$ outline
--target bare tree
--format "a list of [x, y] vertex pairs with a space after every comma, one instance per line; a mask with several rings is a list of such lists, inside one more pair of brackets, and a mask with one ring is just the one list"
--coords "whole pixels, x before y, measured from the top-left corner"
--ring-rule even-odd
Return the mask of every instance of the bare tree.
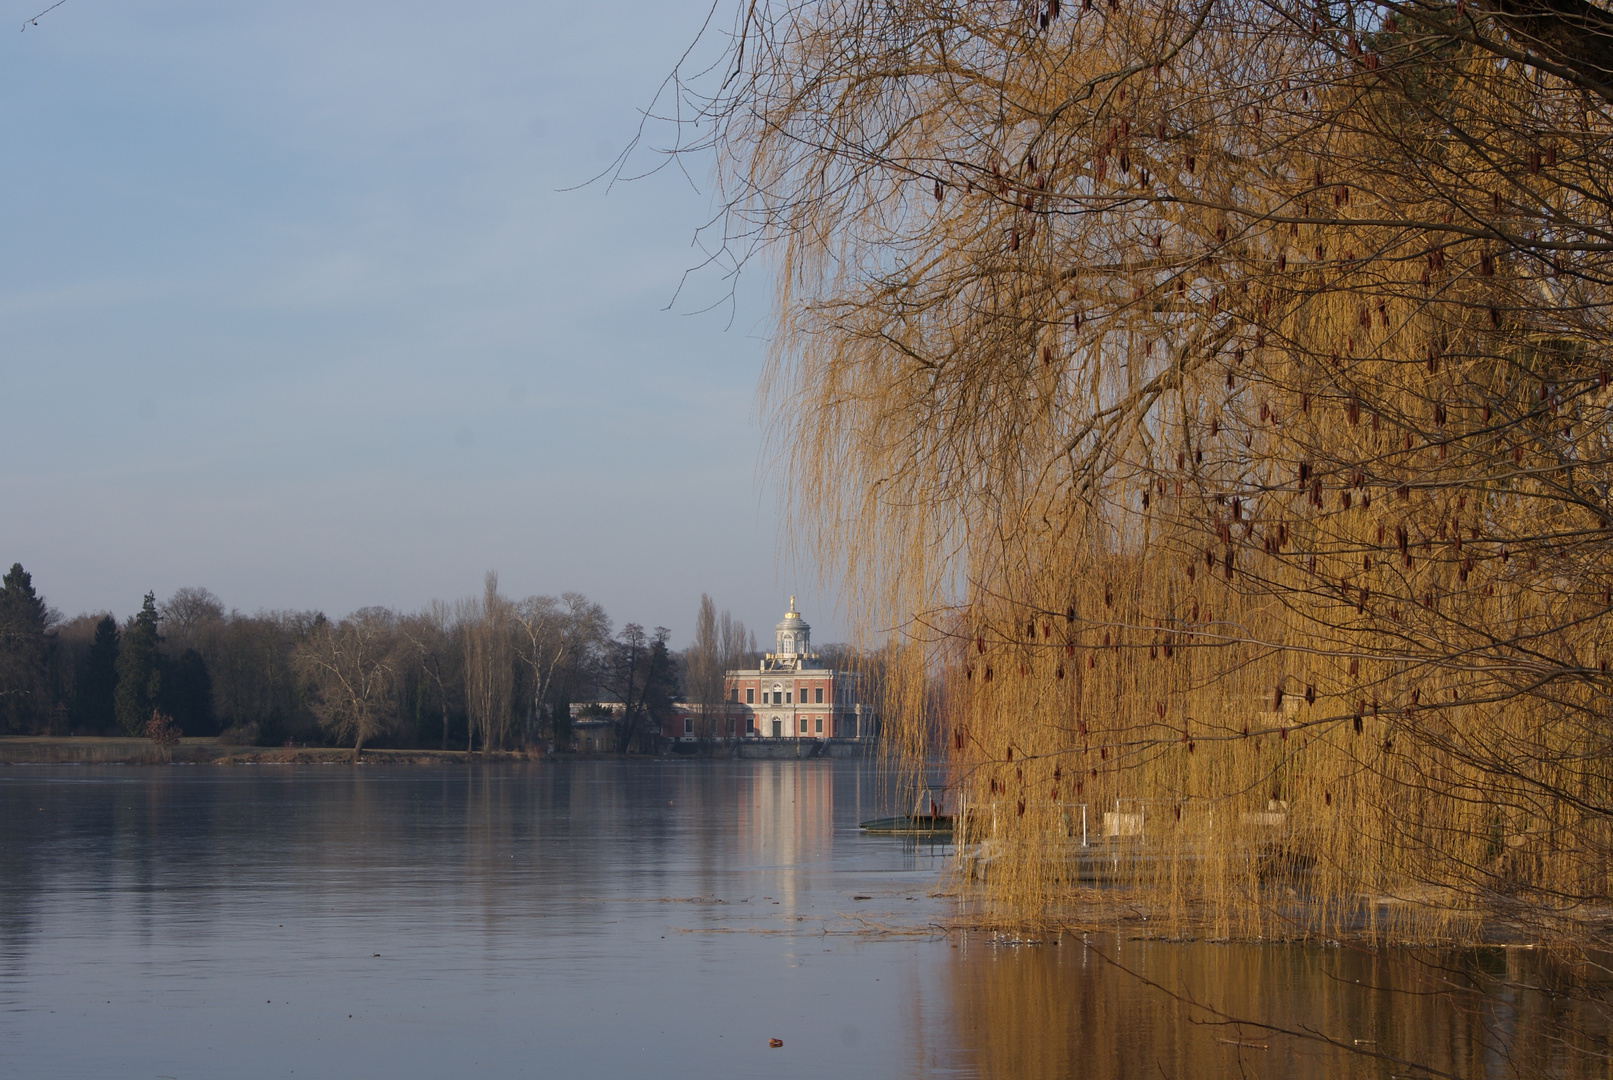
[[729, 671], [754, 666], [754, 637], [726, 608], [719, 614], [709, 596], [703, 593], [697, 617], [694, 640], [684, 652], [684, 688], [687, 700], [697, 708], [700, 716], [698, 734], [703, 743], [736, 735], [727, 711], [726, 676]]
[[351, 739], [356, 758], [367, 740], [388, 730], [395, 720], [394, 679], [397, 618], [386, 608], [372, 607], [359, 610], [338, 623], [318, 622], [294, 653], [298, 670], [315, 685], [313, 704], [316, 714], [338, 739]]
[[159, 609], [165, 637], [171, 651], [180, 652], [187, 648], [203, 649], [209, 639], [225, 622], [225, 609], [221, 600], [207, 589], [196, 587], [185, 587], [177, 590]]
[[434, 599], [423, 612], [399, 620], [399, 634], [411, 651], [422, 673], [436, 692], [441, 719], [441, 749], [446, 751], [448, 747], [452, 700], [463, 691], [463, 645], [455, 639], [459, 631], [449, 605]]
[[733, 618], [725, 608], [718, 623], [718, 646], [724, 668], [728, 670], [746, 667], [750, 658], [748, 652], [754, 644], [747, 632], [744, 623]]
[[200, 645], [213, 682], [216, 709], [224, 727], [242, 735], [256, 730], [259, 740], [276, 743], [318, 722], [305, 703], [302, 683], [295, 660], [296, 651], [324, 623], [324, 616], [305, 610], [301, 612], [261, 612], [248, 616], [232, 612], [217, 630]]
[[550, 714], [550, 729], [559, 747], [569, 722], [569, 697], [578, 675], [609, 635], [609, 622], [602, 607], [579, 593], [569, 591], [560, 597], [532, 596], [511, 607], [511, 618], [517, 633], [516, 655], [530, 673], [529, 738], [547, 708]]

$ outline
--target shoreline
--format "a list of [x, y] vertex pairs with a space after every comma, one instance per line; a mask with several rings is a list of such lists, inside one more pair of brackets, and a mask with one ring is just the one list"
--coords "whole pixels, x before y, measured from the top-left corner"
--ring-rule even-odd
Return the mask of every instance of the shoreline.
[[554, 755], [538, 749], [494, 751], [490, 756], [479, 751], [366, 747], [356, 759], [352, 748], [293, 746], [267, 747], [225, 744], [216, 737], [187, 737], [167, 748], [144, 738], [119, 736], [0, 736], [0, 766], [61, 764], [194, 765], [275, 764], [319, 764], [472, 765], [480, 763], [537, 762], [555, 760], [597, 760], [685, 758], [692, 761], [725, 758], [772, 760], [834, 759], [873, 756], [874, 746], [841, 740], [765, 740], [720, 748], [706, 754], [665, 753], [625, 755], [600, 751]]
[[61, 764], [129, 764], [133, 765], [180, 764], [217, 765], [252, 764], [392, 764], [406, 765], [473, 764], [488, 762], [541, 761], [547, 756], [539, 752], [499, 751], [487, 756], [479, 751], [420, 749], [367, 748], [356, 758], [351, 747], [265, 747], [222, 744], [216, 737], [183, 738], [178, 744], [165, 747], [143, 738], [107, 736], [0, 736], [0, 765]]

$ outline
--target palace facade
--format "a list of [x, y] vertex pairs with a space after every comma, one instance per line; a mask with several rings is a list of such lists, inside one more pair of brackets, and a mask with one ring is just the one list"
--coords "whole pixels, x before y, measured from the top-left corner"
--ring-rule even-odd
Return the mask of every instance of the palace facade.
[[731, 724], [725, 725], [740, 738], [755, 739], [866, 740], [875, 736], [875, 719], [872, 709], [861, 701], [859, 675], [826, 667], [810, 646], [811, 627], [796, 610], [795, 599], [792, 595], [788, 612], [775, 628], [776, 650], [765, 655], [756, 669], [729, 670], [726, 674], [726, 707]]

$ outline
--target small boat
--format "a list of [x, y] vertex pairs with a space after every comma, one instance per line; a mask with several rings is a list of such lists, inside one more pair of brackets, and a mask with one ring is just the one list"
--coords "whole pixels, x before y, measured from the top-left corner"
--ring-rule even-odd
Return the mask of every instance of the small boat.
[[873, 819], [859, 823], [859, 828], [871, 834], [894, 835], [928, 835], [945, 834], [950, 836], [955, 828], [953, 815], [941, 814], [922, 815], [914, 814]]

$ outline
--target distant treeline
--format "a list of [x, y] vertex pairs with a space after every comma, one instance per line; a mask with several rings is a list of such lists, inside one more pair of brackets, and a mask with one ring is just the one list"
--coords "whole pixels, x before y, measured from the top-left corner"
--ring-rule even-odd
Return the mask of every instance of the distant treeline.
[[[578, 593], [510, 600], [498, 593], [496, 575], [489, 574], [483, 595], [408, 614], [368, 607], [336, 621], [317, 611], [234, 612], [204, 588], [183, 588], [161, 602], [148, 592], [138, 612], [120, 621], [107, 612], [63, 618], [50, 609], [22, 565], [13, 565], [0, 586], [0, 734], [133, 735], [174, 732], [257, 745], [293, 743], [477, 749], [507, 748], [546, 742], [569, 746], [572, 702], [616, 701], [617, 743], [622, 751], [645, 744], [675, 700], [714, 705], [721, 700], [723, 671], [756, 663], [755, 635], [703, 596], [693, 645], [677, 655], [667, 648], [668, 631], [629, 622], [616, 631], [602, 607]], [[849, 649], [826, 648], [843, 666], [853, 660]]]

